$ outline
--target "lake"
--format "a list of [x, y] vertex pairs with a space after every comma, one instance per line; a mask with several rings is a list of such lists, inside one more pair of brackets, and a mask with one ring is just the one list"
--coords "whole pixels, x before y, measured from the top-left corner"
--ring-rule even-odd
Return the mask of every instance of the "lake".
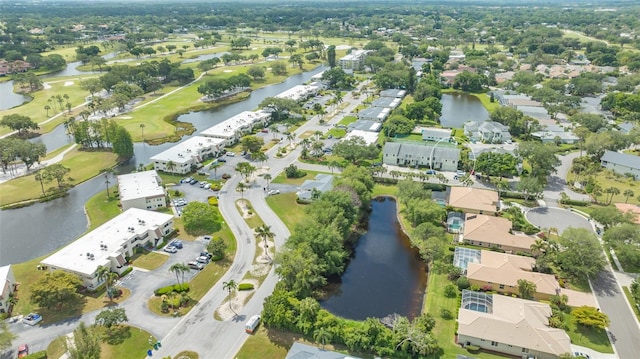
[[489, 119], [489, 113], [484, 107], [479, 99], [472, 95], [456, 92], [443, 94], [441, 99], [442, 107], [442, 115], [440, 118], [440, 122], [443, 127], [454, 128], [463, 128], [463, 124], [468, 121], [484, 122]]
[[354, 248], [354, 254], [341, 278], [340, 283], [329, 285], [329, 295], [320, 302], [322, 307], [337, 315], [354, 320], [363, 320], [369, 317], [382, 318], [394, 313], [411, 318], [420, 316], [427, 278], [425, 262], [420, 259], [416, 250], [412, 248], [409, 239], [401, 228], [396, 215], [397, 204], [393, 198], [382, 197], [372, 201], [372, 210], [368, 219], [367, 232], [359, 237]]

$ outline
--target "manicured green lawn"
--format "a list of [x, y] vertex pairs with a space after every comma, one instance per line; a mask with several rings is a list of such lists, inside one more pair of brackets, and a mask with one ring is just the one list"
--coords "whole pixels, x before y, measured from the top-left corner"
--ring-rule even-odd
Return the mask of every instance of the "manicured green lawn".
[[315, 178], [317, 174], [323, 173], [325, 172], [320, 172], [308, 170], [303, 170], [306, 174], [305, 176], [298, 178], [287, 178], [285, 172], [280, 173], [277, 177], [272, 180], [271, 183], [279, 183], [297, 185], [301, 185], [304, 181]]
[[[595, 180], [601, 187], [603, 189], [603, 194], [598, 198], [600, 202], [604, 202], [608, 195], [604, 191], [608, 188], [614, 187], [621, 191], [619, 194], [613, 196], [613, 200], [612, 203], [624, 203], [626, 202], [636, 204], [640, 204], [640, 200], [637, 195], [640, 195], [640, 187], [639, 182], [624, 176], [618, 175], [609, 170], [605, 170], [603, 169], [594, 175]], [[624, 195], [625, 190], [630, 190], [634, 192], [634, 196], [631, 196], [627, 199]], [[570, 173], [567, 177], [567, 182], [571, 183], [575, 180], [575, 175]]]
[[[148, 340], [152, 337], [154, 343], [157, 339], [148, 332], [142, 329], [130, 326], [121, 326], [113, 331], [116, 332], [111, 339], [116, 343], [112, 344], [109, 344], [103, 341], [101, 344], [101, 358], [136, 359], [138, 359], [146, 356], [147, 349], [151, 349]], [[105, 335], [105, 327], [97, 327], [98, 332], [103, 338]]]
[[106, 190], [99, 193], [89, 199], [85, 205], [85, 209], [89, 220], [89, 231], [94, 229], [120, 214], [121, 212], [118, 199], [114, 197], [114, 192], [118, 189], [114, 187], [110, 189], [110, 198], [107, 199]]
[[258, 357], [262, 359], [281, 359], [285, 358], [290, 347], [297, 338], [289, 333], [284, 333], [274, 329], [266, 329], [262, 324], [255, 333], [249, 336], [245, 343], [236, 355], [236, 359], [253, 359]]
[[[29, 94], [33, 100], [20, 106], [10, 109], [0, 111], [0, 118], [6, 115], [17, 113], [22, 115], [29, 116], [35, 122], [40, 123], [46, 120], [56, 114], [62, 112], [57, 101], [48, 102], [51, 96], [68, 94], [69, 101], [73, 107], [77, 106], [84, 102], [85, 97], [89, 95], [88, 92], [80, 88], [77, 75], [73, 79], [55, 78], [47, 79], [46, 82], [52, 87], [47, 89], [42, 89]], [[0, 127], [0, 135], [12, 132], [6, 127]], [[47, 112], [43, 107], [48, 104], [51, 108], [49, 111], [49, 117], [47, 117]], [[65, 86], [66, 82], [73, 82], [73, 85]], [[63, 111], [66, 112], [66, 106]]]
[[352, 123], [357, 121], [357, 117], [355, 116], [346, 116], [338, 123], [341, 125], [348, 125]]
[[295, 225], [303, 220], [305, 216], [305, 211], [306, 205], [297, 203], [295, 193], [284, 193], [281, 194], [270, 196], [266, 199], [267, 203], [271, 208], [286, 225], [291, 231]]
[[[254, 229], [265, 224], [258, 214], [256, 214], [252, 207], [250, 202], [247, 200], [240, 200], [236, 201], [236, 207], [237, 207], [238, 211], [244, 218], [244, 220], [248, 225], [250, 228]], [[244, 217], [244, 212], [242, 211], [240, 207], [240, 201], [244, 201], [247, 206], [248, 206], [248, 210], [252, 212], [252, 214], [248, 217]]]
[[159, 267], [165, 263], [170, 257], [167, 255], [154, 252], [146, 252], [148, 253], [136, 254], [132, 257], [131, 260], [133, 266], [148, 270], [153, 270]]
[[346, 134], [346, 130], [334, 127], [327, 131], [326, 135], [332, 135], [333, 137], [338, 139], [344, 137]]
[[[103, 169], [112, 167], [116, 164], [117, 156], [110, 152], [91, 152], [81, 151], [76, 148], [67, 153], [60, 163], [71, 170], [67, 176], [73, 180], [66, 182], [74, 185], [85, 181], [97, 175]], [[42, 194], [40, 183], [35, 180], [35, 173], [8, 181], [0, 184], [0, 205], [5, 205], [22, 201], [39, 198]], [[57, 183], [54, 181], [44, 185], [45, 191], [51, 187], [57, 186]]]
[[398, 187], [395, 185], [389, 185], [377, 183], [374, 186], [372, 195], [375, 197], [376, 196], [383, 196], [385, 195], [396, 196], [398, 192]]
[[568, 326], [569, 329], [566, 331], [570, 338], [572, 343], [578, 345], [590, 348], [602, 353], [614, 353], [605, 330], [601, 329], [593, 329], [579, 325], [575, 321], [571, 314], [565, 314], [565, 322]]

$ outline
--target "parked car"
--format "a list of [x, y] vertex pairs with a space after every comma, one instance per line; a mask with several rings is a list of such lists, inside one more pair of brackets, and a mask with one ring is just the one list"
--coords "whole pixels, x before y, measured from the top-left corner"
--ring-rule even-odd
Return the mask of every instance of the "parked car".
[[25, 356], [29, 355], [29, 348], [27, 344], [23, 344], [19, 346], [18, 349], [17, 357], [20, 358], [27, 357]]
[[175, 202], [174, 203], [176, 207], [184, 206], [187, 205], [187, 201], [184, 199], [178, 199], [173, 201]]
[[241, 157], [242, 156], [244, 156], [248, 153], [247, 152], [243, 150], [243, 151], [240, 152]]
[[425, 173], [428, 175], [435, 175], [437, 174], [436, 170], [431, 169], [427, 169]]
[[579, 358], [590, 359], [590, 356], [588, 354], [580, 352], [574, 352], [573, 355], [574, 357]]
[[170, 253], [175, 253], [179, 250], [176, 247], [169, 245], [164, 248], [164, 250], [165, 252]]
[[206, 183], [203, 188], [208, 190], [209, 189], [211, 188], [211, 184], [210, 183]]
[[231, 175], [227, 173], [225, 173], [220, 177], [223, 179], [227, 179], [231, 178]]
[[201, 255], [195, 259], [196, 262], [204, 264], [208, 264], [209, 262], [209, 257]]
[[260, 315], [254, 315], [246, 322], [245, 327], [245, 332], [251, 334], [255, 331], [256, 328], [259, 324], [261, 319]]
[[182, 249], [183, 247], [183, 242], [180, 240], [175, 240], [171, 242], [170, 242], [168, 246], [172, 246], [178, 249]]
[[228, 152], [227, 151], [226, 156], [233, 157], [235, 156], [235, 153], [233, 152]]
[[205, 265], [196, 261], [190, 261], [189, 263], [188, 261], [188, 266], [193, 269], [200, 270], [204, 269]]
[[224, 158], [220, 158], [219, 157], [218, 162], [222, 162], [225, 163], [228, 161]]
[[192, 179], [189, 183], [192, 185], [194, 185], [198, 183], [199, 182], [195, 179]]
[[270, 190], [268, 193], [268, 195], [273, 195], [280, 194], [280, 191], [278, 190]]
[[212, 238], [213, 237], [209, 235], [205, 235], [203, 238], [203, 240], [208, 241], [210, 241]]
[[206, 181], [201, 181], [199, 184], [200, 188], [204, 188], [207, 183]]
[[268, 133], [269, 132], [268, 129], [265, 128], [260, 131], [263, 133]]
[[333, 137], [333, 135], [329, 134], [327, 137], [327, 139], [332, 139]]
[[202, 252], [200, 254], [201, 257], [205, 257], [209, 259], [210, 260], [213, 256], [212, 254], [206, 251]]
[[324, 148], [321, 150], [325, 153], [331, 153], [332, 151], [332, 149], [330, 148]]
[[36, 313], [30, 313], [23, 318], [23, 323], [33, 326], [37, 324], [43, 320], [42, 316]]

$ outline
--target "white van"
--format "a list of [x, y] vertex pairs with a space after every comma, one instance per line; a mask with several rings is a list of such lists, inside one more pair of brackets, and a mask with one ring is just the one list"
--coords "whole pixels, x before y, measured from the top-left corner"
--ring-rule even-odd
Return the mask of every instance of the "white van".
[[245, 327], [245, 332], [251, 334], [253, 333], [256, 328], [259, 324], [261, 319], [260, 315], [254, 315], [246, 322]]

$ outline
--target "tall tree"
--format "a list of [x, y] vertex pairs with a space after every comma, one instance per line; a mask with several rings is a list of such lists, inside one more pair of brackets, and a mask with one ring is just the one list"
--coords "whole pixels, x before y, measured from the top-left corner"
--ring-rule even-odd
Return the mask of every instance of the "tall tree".
[[271, 227], [265, 224], [261, 225], [255, 229], [255, 233], [261, 238], [262, 238], [265, 256], [268, 258], [270, 258], [268, 251], [268, 245], [267, 240], [275, 238], [275, 234], [271, 231]]
[[100, 359], [101, 349], [99, 337], [93, 328], [86, 326], [84, 322], [80, 322], [79, 326], [73, 332], [73, 344], [70, 344], [65, 340], [65, 347], [70, 359]]
[[336, 49], [335, 45], [330, 45], [327, 49], [327, 60], [330, 68], [332, 68], [336, 67]]
[[67, 306], [72, 306], [76, 305], [80, 297], [77, 291], [83, 282], [75, 275], [59, 270], [53, 272], [47, 273], [39, 280], [32, 285], [30, 298], [33, 303], [45, 308], [61, 308]]
[[555, 261], [563, 273], [573, 278], [584, 280], [597, 274], [604, 268], [606, 262], [603, 256], [602, 249], [595, 235], [592, 231], [582, 228], [574, 228], [570, 227], [563, 232], [558, 241], [559, 245], [562, 250], [555, 253]]
[[530, 281], [524, 279], [520, 279], [517, 281], [517, 285], [518, 293], [519, 297], [523, 299], [532, 299], [534, 296], [537, 290], [536, 284]]
[[233, 309], [231, 298], [231, 296], [232, 292], [236, 290], [238, 286], [238, 284], [232, 279], [228, 281], [223, 282], [223, 290], [229, 291], [228, 292], [228, 296], [229, 308], [235, 313]]

